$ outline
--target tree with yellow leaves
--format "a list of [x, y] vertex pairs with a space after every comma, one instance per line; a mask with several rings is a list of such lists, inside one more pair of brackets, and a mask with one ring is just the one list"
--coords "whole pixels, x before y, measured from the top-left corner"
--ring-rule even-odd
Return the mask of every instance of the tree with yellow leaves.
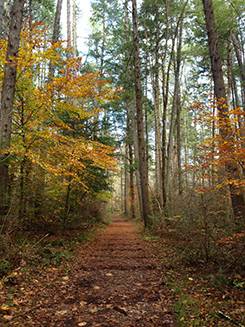
[[[16, 62], [18, 64], [16, 90], [13, 109], [13, 126], [10, 146], [1, 153], [9, 156], [9, 166], [12, 183], [12, 194], [17, 194], [19, 204], [18, 209], [18, 217], [22, 220], [35, 212], [35, 207], [40, 197], [49, 201], [52, 200], [52, 185], [59, 190], [59, 198], [56, 192], [55, 197], [61, 208], [59, 213], [65, 222], [69, 214], [71, 194], [73, 190], [80, 190], [80, 192], [91, 193], [90, 182], [96, 180], [96, 170], [105, 171], [115, 168], [115, 160], [113, 156], [113, 148], [92, 139], [90, 135], [86, 132], [87, 126], [94, 118], [100, 114], [100, 105], [113, 99], [114, 95], [107, 81], [100, 80], [97, 73], [81, 73], [81, 58], [76, 58], [66, 55], [68, 50], [64, 48], [61, 42], [46, 44], [43, 27], [38, 25], [33, 26], [31, 40], [27, 29], [22, 32], [21, 44]], [[57, 73], [53, 75], [52, 79], [48, 78], [48, 67], [50, 63], [56, 67]], [[45, 67], [46, 77], [46, 82], [39, 83], [40, 78], [40, 67]], [[1, 62], [1, 67], [4, 66], [4, 54], [6, 50], [6, 43], [2, 41]]]

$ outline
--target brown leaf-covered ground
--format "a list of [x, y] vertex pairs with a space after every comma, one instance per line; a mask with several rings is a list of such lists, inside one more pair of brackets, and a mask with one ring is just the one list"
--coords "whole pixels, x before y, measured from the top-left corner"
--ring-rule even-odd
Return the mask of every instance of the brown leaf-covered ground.
[[[66, 326], [85, 326], [124, 327], [137, 326], [141, 327], [148, 326], [175, 326], [173, 315], [171, 309], [169, 290], [165, 285], [161, 278], [164, 268], [156, 256], [149, 243], [141, 239], [132, 223], [117, 218], [91, 242], [78, 248], [74, 259], [67, 264], [59, 268], [51, 267], [45, 270], [38, 270], [35, 276], [22, 273], [20, 279], [16, 276], [16, 285], [14, 285], [13, 304], [12, 308], [7, 307], [5, 313], [1, 318], [0, 326], [13, 326], [24, 327], [35, 326], [39, 327]], [[2, 312], [6, 309], [2, 306]]]

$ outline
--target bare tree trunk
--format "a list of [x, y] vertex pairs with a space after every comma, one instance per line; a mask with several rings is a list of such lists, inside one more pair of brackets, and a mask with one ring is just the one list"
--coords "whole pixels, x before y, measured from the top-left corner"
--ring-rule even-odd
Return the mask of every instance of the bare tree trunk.
[[136, 104], [137, 126], [138, 140], [139, 162], [140, 182], [142, 197], [142, 211], [141, 215], [144, 222], [145, 226], [147, 226], [150, 212], [149, 200], [148, 181], [147, 160], [146, 155], [146, 148], [144, 132], [144, 117], [142, 103], [142, 97], [141, 74], [140, 60], [139, 41], [138, 28], [137, 9], [137, 5], [136, 0], [132, 0], [132, 11], [133, 29], [133, 33], [134, 41], [133, 39], [134, 51], [135, 79], [135, 88]]
[[71, 187], [71, 180], [69, 180], [67, 187], [65, 201], [65, 203], [63, 217], [63, 228], [67, 227], [66, 226], [67, 220], [69, 216], [70, 208], [70, 203]]
[[234, 34], [232, 34], [232, 40], [234, 47], [237, 60], [239, 69], [240, 80], [241, 84], [241, 93], [243, 109], [245, 110], [245, 65], [243, 59], [242, 46], [239, 41], [238, 37]]
[[[221, 59], [218, 44], [218, 37], [215, 26], [215, 19], [213, 9], [213, 5], [212, 0], [203, 0], [203, 4], [208, 38], [209, 51], [211, 62], [211, 66], [214, 83], [214, 91], [216, 99], [217, 104], [217, 108], [219, 115], [219, 126], [220, 134], [224, 141], [232, 142], [233, 138], [229, 115], [228, 109], [228, 105], [223, 75]], [[231, 198], [232, 206], [235, 218], [245, 217], [245, 206], [242, 187], [236, 187], [233, 183], [229, 185], [230, 189]], [[225, 166], [227, 177], [230, 179], [240, 179], [240, 172], [237, 164], [231, 161], [228, 164], [227, 162]]]
[[54, 43], [58, 41], [60, 36], [60, 22], [61, 18], [62, 4], [63, 0], [57, 0], [57, 2], [55, 16], [53, 28], [52, 42]]
[[125, 144], [125, 149], [124, 166], [124, 212], [125, 216], [128, 216], [128, 144]]
[[135, 217], [135, 197], [134, 176], [134, 158], [133, 154], [134, 134], [134, 107], [128, 103], [127, 106], [128, 109], [127, 114], [127, 138], [128, 150], [129, 170], [129, 189], [130, 209], [130, 215], [133, 220]]
[[[15, 0], [12, 7], [11, 14], [10, 31], [9, 29], [8, 45], [6, 57], [6, 63], [4, 69], [4, 74], [3, 79], [1, 99], [0, 118], [0, 150], [7, 152], [10, 145], [11, 139], [12, 115], [15, 91], [16, 84], [17, 68], [17, 64], [16, 59], [17, 59], [20, 41], [20, 38], [25, 0]], [[0, 206], [6, 206], [8, 202], [8, 183], [9, 179], [8, 174], [8, 169], [7, 154], [0, 156]]]
[[167, 189], [170, 197], [170, 187], [171, 165], [173, 157], [174, 141], [174, 133], [176, 125], [176, 121], [177, 111], [181, 109], [177, 108], [180, 106], [180, 67], [181, 63], [180, 58], [176, 58], [175, 67], [175, 81], [173, 98], [173, 102], [170, 121], [170, 127], [168, 140], [167, 153], [167, 177], [168, 175], [167, 182], [168, 180]]
[[166, 80], [165, 73], [163, 67], [162, 68], [162, 90], [163, 104], [162, 123], [162, 149], [161, 147], [162, 159], [161, 161], [162, 165], [162, 179], [161, 177], [162, 185], [162, 200], [163, 208], [165, 207], [166, 201], [166, 123], [167, 115], [168, 95], [168, 90], [165, 89], [165, 83], [169, 83], [167, 78], [167, 82], [164, 81]]
[[72, 47], [72, 40], [71, 23], [71, 0], [67, 0], [67, 47], [70, 48]]
[[72, 44], [74, 56], [78, 55], [77, 54], [77, 9], [76, 0], [73, 0], [72, 7], [73, 11], [72, 18], [73, 16], [72, 23]]
[[[60, 34], [60, 25], [62, 6], [62, 1], [64, 0], [57, 0], [57, 2], [55, 16], [53, 28], [52, 41], [53, 44], [57, 42], [59, 40]], [[51, 80], [54, 76], [55, 72], [55, 68], [50, 62], [49, 67], [49, 80]]]
[[161, 209], [163, 209], [162, 186], [162, 171], [161, 144], [161, 134], [160, 111], [160, 96], [159, 73], [159, 57], [158, 59], [159, 54], [157, 50], [156, 57], [156, 61], [154, 69], [152, 78], [152, 82], [154, 97], [154, 112], [155, 134], [155, 182], [156, 196], [159, 203], [160, 203]]
[[4, 10], [5, 2], [6, 1], [2, 0], [0, 2], [0, 38], [2, 37], [5, 31], [4, 24]]
[[183, 19], [180, 24], [180, 28], [178, 38], [177, 50], [176, 67], [176, 74], [178, 74], [178, 88], [176, 106], [176, 136], [177, 156], [178, 177], [178, 191], [179, 195], [181, 195], [183, 190], [182, 181], [182, 177], [181, 156], [181, 106], [181, 99], [180, 78], [180, 71], [182, 56], [182, 43], [183, 23]]
[[9, 10], [8, 10], [10, 3], [5, 0], [0, 0], [0, 38], [2, 38], [6, 39], [8, 36], [9, 18]]
[[[137, 130], [137, 126], [136, 117], [134, 117], [133, 125], [134, 127], [133, 140], [134, 138], [134, 147], [135, 161], [137, 165], [136, 174], [137, 196], [138, 194], [138, 204], [140, 215], [143, 211], [142, 204], [142, 197], [140, 181], [139, 163], [139, 156], [138, 143]], [[134, 107], [133, 110], [134, 112]]]
[[135, 196], [134, 179], [134, 168], [133, 163], [134, 165], [133, 154], [133, 148], [132, 144], [129, 144], [129, 156], [130, 174], [129, 184], [130, 202], [130, 214], [132, 219], [136, 218], [135, 217]]

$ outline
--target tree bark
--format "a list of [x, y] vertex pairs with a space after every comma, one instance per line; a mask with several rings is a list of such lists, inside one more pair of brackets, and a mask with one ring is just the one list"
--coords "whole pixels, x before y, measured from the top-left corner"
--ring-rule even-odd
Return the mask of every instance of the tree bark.
[[72, 47], [72, 37], [71, 20], [71, 0], [67, 0], [67, 47], [70, 48]]
[[239, 41], [238, 37], [234, 34], [231, 35], [231, 36], [238, 64], [239, 70], [240, 79], [241, 87], [241, 95], [243, 108], [245, 111], [245, 67], [243, 59], [242, 46]]
[[72, 28], [72, 41], [73, 53], [75, 57], [77, 54], [77, 11], [76, 0], [73, 0], [72, 7], [73, 11]]
[[167, 153], [167, 174], [168, 178], [167, 179], [168, 183], [167, 184], [167, 188], [169, 196], [169, 198], [171, 193], [170, 188], [170, 186], [171, 166], [173, 156], [175, 127], [176, 127], [176, 120], [178, 120], [178, 111], [180, 111], [180, 79], [181, 57], [181, 48], [182, 28], [182, 24], [183, 22], [181, 21], [178, 33], [177, 56], [176, 54], [175, 64], [175, 68], [174, 77], [175, 81], [174, 86], [173, 103], [172, 107], [170, 123], [170, 127], [168, 140]]
[[178, 177], [178, 191], [179, 195], [181, 195], [183, 190], [182, 181], [182, 175], [181, 154], [181, 104], [181, 99], [180, 78], [180, 72], [182, 56], [182, 44], [183, 24], [183, 19], [180, 24], [180, 28], [178, 38], [177, 50], [176, 67], [176, 74], [178, 74], [178, 88], [176, 106], [176, 136], [177, 156]]
[[127, 115], [127, 138], [128, 150], [129, 170], [129, 188], [130, 208], [130, 215], [133, 220], [135, 217], [135, 197], [134, 176], [134, 157], [133, 153], [134, 135], [134, 107], [128, 103], [127, 106], [128, 110]]
[[57, 4], [56, 7], [54, 23], [53, 28], [52, 42], [54, 43], [58, 41], [60, 36], [60, 22], [61, 18], [62, 4], [63, 0], [57, 0]]
[[134, 58], [135, 78], [135, 90], [136, 104], [137, 126], [138, 143], [139, 159], [139, 163], [140, 183], [142, 199], [142, 210], [141, 215], [144, 222], [145, 226], [147, 226], [150, 212], [149, 200], [148, 181], [147, 160], [146, 155], [146, 147], [144, 133], [144, 117], [142, 103], [142, 97], [141, 74], [140, 54], [139, 45], [138, 25], [137, 12], [137, 5], [136, 0], [132, 0], [132, 10], [133, 32]]
[[[59, 39], [60, 35], [60, 25], [62, 6], [62, 1], [64, 0], [57, 0], [55, 15], [54, 23], [53, 28], [52, 40], [52, 44], [56, 43]], [[49, 67], [49, 80], [53, 80], [52, 79], [54, 76], [55, 72], [55, 68], [50, 62]]]
[[162, 169], [161, 146], [161, 133], [160, 110], [160, 96], [159, 73], [159, 47], [157, 44], [156, 48], [155, 57], [155, 65], [153, 69], [152, 84], [153, 88], [154, 100], [154, 112], [155, 134], [155, 183], [156, 195], [157, 199], [160, 204], [161, 208], [161, 210], [163, 209], [162, 186]]
[[128, 183], [128, 145], [126, 142], [125, 146], [125, 150], [124, 165], [124, 215], [127, 216], [128, 216]]
[[6, 39], [8, 35], [9, 19], [9, 12], [8, 7], [9, 9], [9, 2], [8, 4], [6, 0], [1, 0], [0, 3], [0, 38], [2, 38]]
[[[16, 58], [17, 59], [20, 41], [20, 35], [22, 26], [23, 14], [25, 0], [15, 0], [12, 7], [11, 12], [11, 17], [6, 58], [6, 63], [4, 69], [4, 74], [3, 79], [1, 99], [0, 116], [0, 151], [7, 152], [10, 145], [11, 139], [12, 117], [13, 108], [15, 91], [16, 86], [17, 66]], [[8, 172], [7, 153], [0, 156], [0, 197], [1, 201], [0, 206], [5, 207], [8, 203], [8, 180], [9, 182]]]

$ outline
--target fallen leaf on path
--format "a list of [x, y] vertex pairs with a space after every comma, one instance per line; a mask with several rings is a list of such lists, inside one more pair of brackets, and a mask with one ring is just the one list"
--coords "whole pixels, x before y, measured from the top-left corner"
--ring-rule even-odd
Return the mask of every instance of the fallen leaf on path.
[[67, 310], [59, 310], [61, 311], [57, 311], [56, 314], [56, 315], [60, 315], [61, 316], [66, 314], [67, 312]]
[[98, 312], [98, 308], [97, 307], [93, 307], [89, 309], [90, 314], [91, 313], [95, 313]]
[[12, 320], [13, 318], [13, 316], [9, 315], [4, 315], [3, 318], [4, 319], [8, 321]]
[[61, 278], [65, 281], [68, 281], [69, 279], [69, 277], [67, 276], [65, 276]]
[[85, 301], [80, 301], [80, 306], [82, 307], [86, 305], [88, 303]]
[[6, 305], [2, 305], [0, 308], [0, 311], [5, 311], [3, 312], [10, 311], [11, 311], [11, 308], [10, 307]]

